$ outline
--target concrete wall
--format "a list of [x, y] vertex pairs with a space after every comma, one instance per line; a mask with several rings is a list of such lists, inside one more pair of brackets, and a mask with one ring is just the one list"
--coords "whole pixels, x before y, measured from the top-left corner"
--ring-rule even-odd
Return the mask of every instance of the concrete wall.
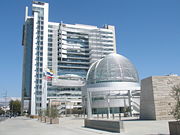
[[103, 130], [112, 132], [116, 132], [120, 133], [121, 129], [123, 129], [123, 124], [122, 126], [121, 121], [117, 121], [103, 120], [99, 120], [85, 119], [84, 122], [84, 126], [88, 128], [91, 128]]
[[140, 119], [162, 120], [166, 120], [174, 118], [173, 117], [171, 113], [173, 107], [175, 103], [175, 101], [170, 95], [170, 91], [171, 91], [173, 86], [179, 84], [180, 84], [180, 76], [154, 76], [142, 80], [141, 83], [141, 89], [140, 108]]
[[152, 81], [152, 77], [148, 77], [150, 78], [143, 79], [141, 82], [141, 88], [140, 103], [140, 119], [156, 119], [155, 114], [155, 110], [154, 99], [153, 90]]

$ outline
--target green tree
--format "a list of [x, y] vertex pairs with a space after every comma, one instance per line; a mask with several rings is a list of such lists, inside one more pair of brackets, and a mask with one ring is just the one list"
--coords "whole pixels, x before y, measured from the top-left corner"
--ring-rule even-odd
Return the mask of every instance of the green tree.
[[10, 112], [13, 114], [20, 115], [21, 111], [21, 102], [18, 100], [13, 101], [15, 100], [11, 100], [9, 103], [10, 108]]
[[49, 118], [50, 114], [50, 108], [48, 106], [47, 109], [45, 111], [45, 116], [48, 116]]
[[39, 116], [42, 116], [42, 110], [39, 110], [38, 113]]
[[0, 110], [0, 115], [5, 114], [5, 112], [1, 107]]
[[176, 102], [174, 107], [172, 111], [172, 113], [175, 119], [178, 121], [180, 120], [180, 85], [174, 85], [176, 86], [172, 87], [171, 95], [175, 100]]
[[49, 116], [52, 118], [57, 118], [59, 113], [58, 114], [58, 110], [56, 106], [52, 106], [50, 109]]

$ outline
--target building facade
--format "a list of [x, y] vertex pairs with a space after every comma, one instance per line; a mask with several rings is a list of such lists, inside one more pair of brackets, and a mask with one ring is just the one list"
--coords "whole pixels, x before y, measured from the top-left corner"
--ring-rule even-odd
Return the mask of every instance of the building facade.
[[[70, 108], [77, 107], [81, 107], [81, 90], [84, 85], [87, 72], [91, 64], [97, 60], [102, 58], [108, 54], [116, 52], [115, 30], [114, 26], [106, 25], [101, 28], [94, 26], [78, 24], [66, 24], [62, 22], [57, 23], [53, 22], [49, 22], [48, 16], [49, 14], [49, 7], [48, 3], [34, 1], [32, 4], [32, 13], [30, 16], [28, 13], [28, 7], [26, 7], [25, 18], [25, 22], [23, 26], [23, 39], [22, 43], [24, 51], [23, 58], [23, 64], [22, 87], [22, 111], [24, 111], [23, 105], [24, 101], [29, 102], [29, 107], [28, 112], [33, 115], [37, 114], [39, 110], [46, 109], [47, 103], [51, 100], [57, 99], [61, 102], [72, 102], [72, 103]], [[53, 78], [48, 80], [44, 77], [47, 70], [51, 70], [53, 73]]]
[[180, 84], [180, 76], [173, 75], [169, 75], [167, 76], [153, 76], [146, 78], [141, 81], [141, 89], [140, 108], [140, 119], [157, 120], [166, 120], [173, 119], [172, 110], [174, 108], [176, 100], [171, 96], [171, 94], [173, 87]]

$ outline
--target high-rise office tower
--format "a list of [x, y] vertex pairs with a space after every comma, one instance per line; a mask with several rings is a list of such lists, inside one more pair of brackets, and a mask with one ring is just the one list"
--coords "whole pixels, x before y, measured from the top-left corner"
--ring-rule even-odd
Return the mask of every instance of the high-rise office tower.
[[[27, 110], [30, 114], [35, 115], [42, 109], [46, 109], [48, 103], [58, 102], [62, 104], [66, 104], [66, 108], [70, 108], [81, 107], [81, 90], [84, 85], [87, 72], [91, 64], [96, 61], [111, 53], [116, 52], [115, 31], [114, 26], [109, 25], [99, 28], [95, 26], [76, 24], [66, 24], [62, 22], [58, 23], [48, 21], [48, 14], [49, 8], [48, 3], [34, 1], [32, 4], [32, 14], [30, 17], [28, 14], [28, 7], [26, 7], [25, 18], [25, 22], [23, 26], [23, 40], [22, 42], [24, 50], [23, 61], [22, 89], [22, 111]], [[53, 79], [48, 79], [45, 77], [47, 71], [51, 71], [53, 75]], [[24, 104], [30, 104], [25, 109]]]

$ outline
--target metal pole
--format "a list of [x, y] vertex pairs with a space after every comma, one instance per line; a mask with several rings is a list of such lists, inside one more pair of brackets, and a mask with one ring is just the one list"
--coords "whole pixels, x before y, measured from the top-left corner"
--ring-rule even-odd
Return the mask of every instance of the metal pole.
[[107, 94], [107, 111], [108, 109], [107, 117], [109, 120], [110, 116], [110, 105], [109, 104], [110, 100]]
[[119, 120], [121, 120], [121, 111], [119, 114]]
[[129, 102], [130, 114], [131, 118], [132, 116], [132, 110], [131, 99], [132, 95], [131, 97], [131, 92], [132, 91], [128, 90], [128, 96]]
[[85, 100], [85, 96], [83, 96], [83, 114], [85, 119], [85, 107], [86, 105]]
[[65, 115], [67, 118], [67, 100], [65, 96]]
[[6, 92], [4, 94], [5, 106], [5, 117], [6, 115], [7, 103], [7, 89]]
[[91, 101], [91, 92], [87, 92], [87, 118], [92, 118], [92, 114]]

